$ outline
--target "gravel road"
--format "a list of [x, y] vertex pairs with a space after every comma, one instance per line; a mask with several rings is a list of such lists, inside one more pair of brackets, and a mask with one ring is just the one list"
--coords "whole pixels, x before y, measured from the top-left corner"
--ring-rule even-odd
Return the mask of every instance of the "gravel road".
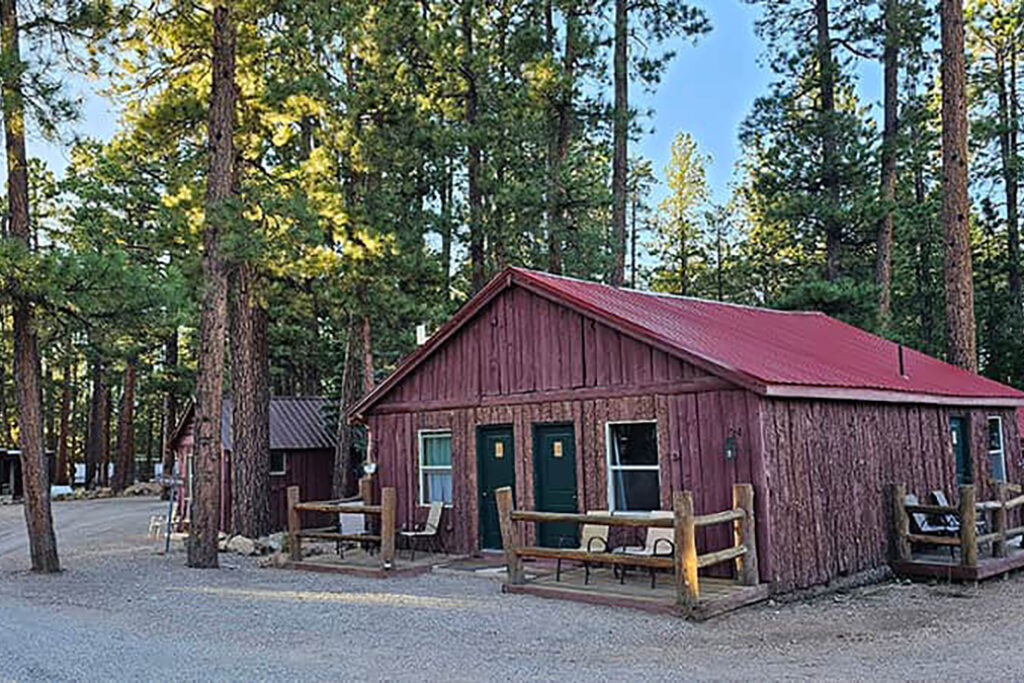
[[221, 570], [187, 570], [182, 552], [158, 557], [145, 537], [147, 519], [163, 507], [151, 498], [57, 503], [54, 507], [65, 573], [41, 577], [28, 572], [21, 507], [0, 506], [0, 680], [132, 680], [287, 679], [432, 680], [585, 679], [622, 680], [792, 678], [861, 679], [1020, 678], [1024, 664], [1024, 578], [984, 584], [981, 589], [888, 583], [799, 603], [755, 607], [701, 625], [638, 612], [500, 594], [497, 582], [468, 576], [432, 575], [387, 581], [259, 568], [251, 559], [222, 555]]

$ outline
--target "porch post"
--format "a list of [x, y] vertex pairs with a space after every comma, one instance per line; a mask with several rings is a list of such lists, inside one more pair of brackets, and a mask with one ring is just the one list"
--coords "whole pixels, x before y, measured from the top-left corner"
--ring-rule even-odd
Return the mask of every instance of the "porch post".
[[301, 529], [301, 519], [300, 512], [296, 509], [296, 505], [300, 502], [300, 487], [292, 485], [287, 487], [286, 491], [287, 511], [287, 516], [289, 539], [289, 553], [291, 561], [300, 561], [302, 556], [301, 551], [301, 537], [299, 533]]
[[905, 508], [906, 500], [906, 486], [894, 484], [891, 488], [891, 511], [892, 515], [890, 532], [892, 549], [896, 562], [908, 562], [911, 558], [911, 548], [907, 538], [909, 531], [909, 516]]
[[978, 560], [978, 550], [976, 530], [976, 494], [974, 485], [960, 485], [959, 490], [960, 540], [961, 550], [961, 565], [969, 567], [976, 567]]
[[994, 531], [998, 536], [997, 540], [993, 542], [993, 555], [996, 557], [1005, 557], [1007, 554], [1006, 533], [1007, 527], [1007, 511], [1005, 505], [1007, 498], [1007, 485], [1003, 483], [996, 484], [996, 497], [1000, 505], [994, 512]]
[[381, 491], [381, 560], [383, 569], [388, 570], [392, 568], [395, 555], [396, 505], [396, 491], [394, 487], [383, 487]]
[[754, 490], [752, 484], [734, 484], [733, 489], [733, 509], [743, 510], [744, 516], [740, 519], [734, 521], [734, 545], [741, 545], [746, 548], [746, 552], [736, 559], [736, 571], [737, 577], [743, 585], [754, 586], [759, 583], [759, 579], [754, 511]]
[[519, 545], [517, 530], [511, 518], [511, 513], [514, 508], [513, 493], [511, 487], [499, 487], [495, 491], [496, 502], [498, 511], [499, 523], [503, 546], [506, 556], [508, 579], [508, 584], [524, 584], [524, 575], [522, 559], [518, 553]]
[[677, 598], [678, 605], [689, 607], [696, 606], [699, 600], [699, 590], [694, 510], [692, 493], [688, 491], [676, 491], [673, 496], [675, 557], [674, 555]]

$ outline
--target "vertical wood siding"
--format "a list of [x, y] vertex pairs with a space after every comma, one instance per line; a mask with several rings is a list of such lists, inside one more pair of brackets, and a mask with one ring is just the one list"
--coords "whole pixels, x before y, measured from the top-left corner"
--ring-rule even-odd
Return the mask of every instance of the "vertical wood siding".
[[481, 396], [501, 396], [586, 387], [633, 387], [708, 376], [706, 372], [665, 352], [628, 337], [609, 327], [520, 288], [513, 288], [505, 291], [384, 397], [374, 409], [378, 410], [390, 404], [477, 398]]
[[771, 518], [767, 532], [770, 570], [765, 577], [779, 592], [824, 583], [833, 578], [885, 565], [888, 557], [889, 484], [900, 482], [924, 501], [930, 491], [942, 488], [953, 502], [956, 498], [955, 464], [949, 430], [949, 416], [958, 414], [969, 418], [974, 476], [981, 498], [991, 497], [987, 426], [988, 415], [1002, 416], [1008, 480], [1021, 480], [1020, 441], [1012, 409], [950, 409], [945, 407], [801, 400], [762, 400], [764, 457]]

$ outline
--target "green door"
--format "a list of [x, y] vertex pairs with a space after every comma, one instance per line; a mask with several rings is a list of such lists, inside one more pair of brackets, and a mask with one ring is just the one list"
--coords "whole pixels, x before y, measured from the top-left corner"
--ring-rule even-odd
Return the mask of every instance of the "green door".
[[[575, 442], [574, 428], [572, 424], [552, 424], [548, 425], [535, 425], [533, 437], [535, 505], [538, 511], [573, 513], [578, 512]], [[539, 525], [538, 540], [541, 546], [554, 547], [576, 546], [577, 525], [572, 523], [545, 523]]]
[[973, 470], [969, 446], [968, 420], [963, 417], [950, 417], [951, 440], [955, 458], [957, 485], [964, 485], [973, 483]]
[[512, 425], [479, 427], [477, 435], [478, 489], [479, 517], [479, 534], [481, 549], [502, 549], [502, 542], [494, 490], [504, 486], [515, 488], [515, 475], [514, 471], [515, 457]]

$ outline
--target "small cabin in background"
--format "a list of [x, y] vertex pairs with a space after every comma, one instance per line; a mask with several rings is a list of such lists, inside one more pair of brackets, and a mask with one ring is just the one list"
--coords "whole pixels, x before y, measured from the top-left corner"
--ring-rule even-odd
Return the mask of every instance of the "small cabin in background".
[[[376, 464], [376, 484], [397, 489], [398, 524], [422, 523], [431, 501], [444, 501], [446, 547], [457, 552], [478, 552], [502, 547], [494, 490], [512, 486], [516, 508], [557, 512], [611, 511], [615, 514], [641, 514], [670, 509], [674, 491], [693, 491], [697, 515], [731, 508], [734, 483], [754, 486], [759, 579], [777, 592], [810, 586], [885, 565], [888, 559], [889, 485], [900, 483], [920, 495], [939, 488], [954, 496], [958, 483], [976, 483], [980, 496], [990, 495], [993, 481], [1021, 481], [1021, 450], [1016, 409], [1024, 403], [1024, 393], [885, 340], [820, 313], [778, 311], [623, 289], [511, 267], [498, 275], [350, 412], [350, 419], [368, 425], [369, 461]], [[732, 545], [731, 532], [722, 527], [699, 531], [700, 553], [713, 552]], [[546, 538], [543, 525], [535, 544], [555, 545], [557, 528]]]
[[[286, 488], [296, 484], [309, 499], [331, 499], [336, 437], [335, 425], [328, 418], [329, 400], [323, 397], [303, 396], [293, 397], [271, 396], [269, 416], [271, 460], [269, 496], [273, 530], [283, 530], [287, 523]], [[182, 491], [178, 498], [182, 505], [181, 516], [185, 518], [193, 489], [191, 461], [194, 432], [194, 404], [189, 403], [170, 442], [175, 455], [177, 471], [183, 475]], [[232, 401], [227, 397], [222, 404], [221, 530], [230, 532], [232, 427]]]

